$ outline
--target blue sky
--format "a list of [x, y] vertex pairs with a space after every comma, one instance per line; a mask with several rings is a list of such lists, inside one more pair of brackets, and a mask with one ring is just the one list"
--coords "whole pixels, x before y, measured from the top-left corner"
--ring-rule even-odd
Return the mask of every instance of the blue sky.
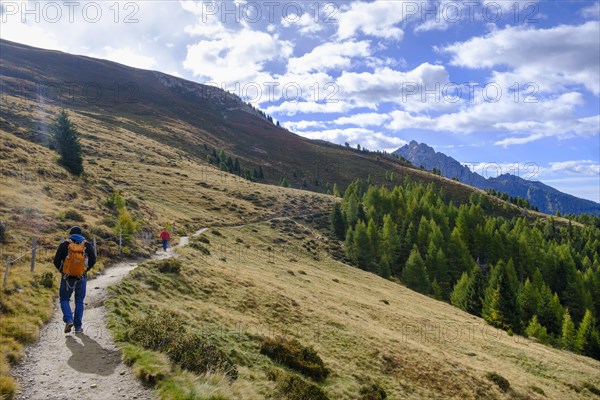
[[470, 166], [478, 172], [493, 170], [542, 181], [570, 194], [600, 202], [600, 30], [598, 1], [384, 1], [341, 2], [245, 1], [200, 2], [183, 1], [97, 2], [2, 2], [2, 38], [36, 46], [113, 60], [135, 67], [158, 70], [198, 82], [216, 84], [238, 94], [262, 108], [289, 129], [303, 136], [391, 151], [411, 140], [422, 141]]

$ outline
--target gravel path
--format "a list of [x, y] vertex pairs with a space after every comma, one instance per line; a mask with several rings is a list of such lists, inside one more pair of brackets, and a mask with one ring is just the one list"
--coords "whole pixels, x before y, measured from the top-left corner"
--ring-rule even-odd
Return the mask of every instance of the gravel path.
[[[21, 392], [17, 395], [16, 400], [67, 400], [74, 399], [97, 400], [136, 399], [155, 399], [151, 389], [143, 386], [134, 376], [129, 368], [123, 364], [120, 353], [106, 324], [107, 317], [104, 302], [109, 296], [107, 288], [117, 283], [138, 265], [135, 262], [123, 262], [109, 268], [96, 278], [88, 281], [85, 303], [83, 334], [65, 334], [58, 299], [54, 306], [54, 315], [50, 322], [41, 329], [39, 341], [28, 347], [22, 362], [14, 368], [13, 372], [21, 387]], [[163, 259], [175, 256], [173, 249], [169, 248], [166, 254], [161, 249], [151, 259]], [[185, 246], [188, 242], [188, 237], [181, 237], [178, 246]]]

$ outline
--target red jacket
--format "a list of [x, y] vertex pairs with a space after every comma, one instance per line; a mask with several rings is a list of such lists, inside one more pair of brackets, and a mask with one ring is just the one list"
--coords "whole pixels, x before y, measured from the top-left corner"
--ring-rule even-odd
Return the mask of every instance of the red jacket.
[[168, 231], [164, 230], [160, 233], [160, 238], [163, 240], [170, 240], [170, 235]]

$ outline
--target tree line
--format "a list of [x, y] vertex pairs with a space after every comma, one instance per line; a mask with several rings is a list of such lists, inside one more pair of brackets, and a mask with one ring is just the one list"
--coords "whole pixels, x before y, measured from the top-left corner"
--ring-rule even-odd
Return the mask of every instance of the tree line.
[[494, 215], [491, 199], [482, 193], [472, 193], [469, 203], [457, 205], [448, 200], [441, 189], [407, 180], [402, 185], [391, 188], [372, 186], [358, 179], [347, 187], [342, 202], [334, 206], [330, 218], [332, 232], [344, 245], [346, 258], [351, 264], [386, 278], [398, 278], [409, 288], [448, 302], [470, 313], [482, 317], [493, 326], [515, 333], [535, 337], [542, 342], [600, 359], [600, 228], [591, 224], [580, 227], [558, 225], [553, 218], [528, 220], [524, 217], [507, 218]]

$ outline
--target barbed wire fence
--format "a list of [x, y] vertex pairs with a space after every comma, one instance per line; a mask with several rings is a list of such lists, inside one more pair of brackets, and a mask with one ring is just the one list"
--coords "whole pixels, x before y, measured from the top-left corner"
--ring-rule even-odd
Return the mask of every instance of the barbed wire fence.
[[[40, 246], [36, 237], [31, 238], [31, 245], [25, 249], [17, 250], [17, 255], [7, 255], [4, 273], [3, 284], [3, 290], [7, 290], [8, 284], [9, 273], [12, 267], [23, 261], [28, 259], [27, 256], [30, 255], [30, 272], [35, 273], [36, 260], [40, 258], [45, 258], [47, 254], [46, 252], [54, 252], [57, 248], [49, 246]], [[100, 238], [94, 236], [92, 242], [95, 257], [98, 253], [98, 245], [103, 243], [112, 242], [117, 244], [119, 254], [122, 254], [123, 244], [123, 232], [121, 230], [118, 235]], [[146, 232], [142, 232], [141, 236], [141, 240], [148, 241], [152, 235]], [[4, 251], [0, 250], [0, 258], [4, 258], [2, 256]]]

